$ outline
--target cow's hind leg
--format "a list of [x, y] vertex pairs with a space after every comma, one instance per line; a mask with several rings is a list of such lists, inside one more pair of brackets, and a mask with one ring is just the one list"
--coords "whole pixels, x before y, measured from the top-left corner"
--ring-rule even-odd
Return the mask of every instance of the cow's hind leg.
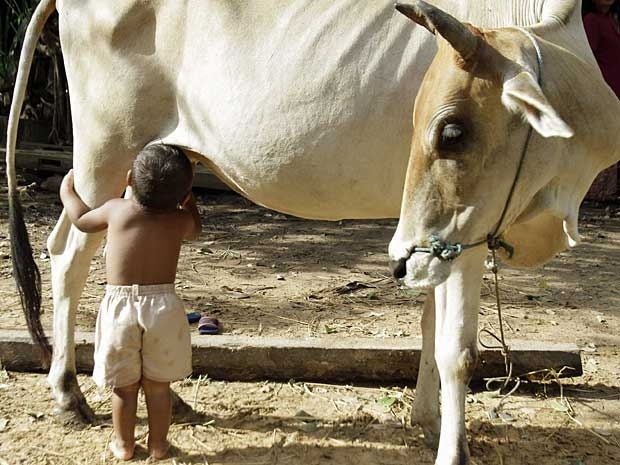
[[78, 303], [87, 278], [91, 260], [103, 237], [103, 233], [93, 234], [85, 234], [74, 228], [64, 210], [49, 238], [47, 244], [51, 259], [52, 287], [54, 310], [53, 332], [54, 336], [52, 363], [48, 377], [57, 405], [57, 412], [65, 422], [93, 422], [95, 417], [78, 385], [76, 374], [74, 330]]
[[435, 359], [435, 306], [434, 289], [429, 289], [425, 301], [421, 324], [422, 334], [422, 348], [416, 390], [411, 419], [413, 424], [418, 424], [423, 430], [425, 443], [430, 447], [436, 448], [439, 442], [440, 424], [439, 391], [440, 382]]
[[[52, 363], [48, 377], [57, 405], [57, 411], [63, 420], [69, 422], [94, 422], [94, 416], [78, 384], [76, 374], [74, 331], [79, 300], [88, 276], [91, 261], [105, 233], [89, 234], [82, 233], [73, 226], [64, 210], [46, 243], [50, 254], [53, 302], [54, 309], [53, 322], [54, 341]], [[104, 144], [94, 145], [103, 148], [96, 150], [89, 146], [83, 147], [76, 142], [74, 151], [82, 155], [74, 157], [75, 181], [76, 191], [88, 205], [99, 205], [109, 199], [120, 195], [124, 186], [126, 173], [131, 159], [130, 153], [117, 147], [109, 147]]]

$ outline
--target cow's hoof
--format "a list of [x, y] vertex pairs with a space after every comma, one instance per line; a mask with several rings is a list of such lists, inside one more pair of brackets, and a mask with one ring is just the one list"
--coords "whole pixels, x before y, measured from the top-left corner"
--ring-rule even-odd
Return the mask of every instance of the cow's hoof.
[[425, 445], [429, 448], [436, 451], [439, 445], [439, 435], [429, 430], [424, 430], [423, 428], [423, 440]]
[[97, 419], [93, 411], [84, 399], [82, 402], [76, 402], [72, 408], [56, 407], [54, 410], [56, 420], [64, 426], [79, 429], [95, 424]]
[[54, 413], [57, 419], [63, 424], [68, 426], [91, 425], [96, 423], [96, 417], [93, 411], [88, 404], [80, 388], [75, 371], [66, 370], [59, 375], [57, 370], [51, 370], [48, 376], [48, 381], [52, 389], [56, 403], [56, 407]]
[[176, 424], [187, 423], [204, 423], [210, 419], [205, 414], [197, 412], [189, 405], [174, 391], [170, 390], [172, 405], [172, 422]]
[[411, 420], [412, 424], [416, 424], [420, 426], [423, 432], [424, 442], [426, 446], [432, 449], [436, 450], [439, 444], [440, 430], [440, 419], [434, 416], [423, 418], [418, 417], [420, 416], [413, 414]]

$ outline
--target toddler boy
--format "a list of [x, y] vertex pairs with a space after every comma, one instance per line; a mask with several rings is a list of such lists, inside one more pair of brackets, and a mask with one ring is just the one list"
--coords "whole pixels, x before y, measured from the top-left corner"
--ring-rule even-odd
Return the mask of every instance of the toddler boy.
[[139, 154], [127, 175], [127, 182], [133, 192], [129, 199], [114, 198], [91, 210], [75, 192], [73, 169], [66, 175], [61, 185], [60, 194], [64, 207], [73, 224], [81, 231], [90, 233], [107, 230], [106, 263], [107, 287], [99, 311], [96, 324], [94, 380], [98, 385], [113, 387], [112, 410], [114, 436], [109, 449], [118, 460], [129, 460], [134, 456], [137, 400], [139, 388], [144, 390], [149, 424], [148, 447], [149, 455], [155, 459], [165, 458], [169, 447], [167, 436], [171, 419], [170, 382], [188, 376], [191, 372], [191, 344], [189, 328], [182, 301], [175, 293], [174, 284], [182, 240], [195, 239], [201, 232], [201, 221], [191, 189], [193, 174], [192, 164], [179, 148], [162, 144], [146, 146]]

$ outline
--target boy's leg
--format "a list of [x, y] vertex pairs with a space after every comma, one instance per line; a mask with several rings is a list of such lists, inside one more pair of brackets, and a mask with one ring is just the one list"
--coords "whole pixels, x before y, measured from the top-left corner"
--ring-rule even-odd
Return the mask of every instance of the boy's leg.
[[128, 386], [113, 389], [112, 402], [112, 413], [114, 432], [115, 437], [110, 446], [111, 451], [117, 459], [124, 460], [128, 460], [132, 458], [135, 450], [135, 433], [134, 433], [136, 421], [137, 399], [138, 391], [140, 387], [140, 383], [135, 383]]
[[143, 377], [141, 382], [145, 397], [147, 407], [149, 431], [148, 440], [148, 448], [150, 456], [156, 459], [161, 459], [167, 454], [169, 447], [167, 439], [168, 432], [171, 420], [171, 407], [170, 386], [170, 382], [157, 382]]

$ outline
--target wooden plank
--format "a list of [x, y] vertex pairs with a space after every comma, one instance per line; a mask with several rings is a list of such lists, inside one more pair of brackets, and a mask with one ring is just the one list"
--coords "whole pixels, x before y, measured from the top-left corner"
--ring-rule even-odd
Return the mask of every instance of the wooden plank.
[[[371, 382], [384, 384], [412, 383], [417, 377], [421, 346], [420, 338], [381, 339], [377, 338], [312, 338], [296, 339], [218, 335], [214, 336], [202, 336], [194, 334], [192, 338], [194, 375], [207, 374], [210, 378], [233, 381], [249, 381], [262, 379], [285, 380], [289, 379], [328, 382]], [[564, 373], [565, 376], [580, 376], [582, 372], [580, 352], [575, 344], [541, 343], [522, 341], [509, 341], [514, 367], [513, 374], [518, 375], [538, 370], [552, 369], [559, 370], [565, 366], [573, 368]], [[26, 330], [0, 330], [0, 361], [7, 370], [43, 372], [37, 351]], [[480, 362], [474, 376], [474, 380], [505, 375], [503, 355], [497, 350], [480, 349]], [[79, 332], [75, 334], [76, 348], [76, 363], [78, 372], [89, 373], [93, 367], [93, 332]]]
[[[72, 158], [73, 154], [71, 146], [56, 146], [44, 144], [23, 143], [16, 150], [16, 165], [21, 168], [53, 173], [64, 174], [72, 167]], [[230, 191], [231, 189], [225, 184], [207, 168], [199, 164], [196, 168], [193, 185], [200, 188], [218, 190]], [[5, 154], [7, 149], [0, 147], [0, 153]]]

